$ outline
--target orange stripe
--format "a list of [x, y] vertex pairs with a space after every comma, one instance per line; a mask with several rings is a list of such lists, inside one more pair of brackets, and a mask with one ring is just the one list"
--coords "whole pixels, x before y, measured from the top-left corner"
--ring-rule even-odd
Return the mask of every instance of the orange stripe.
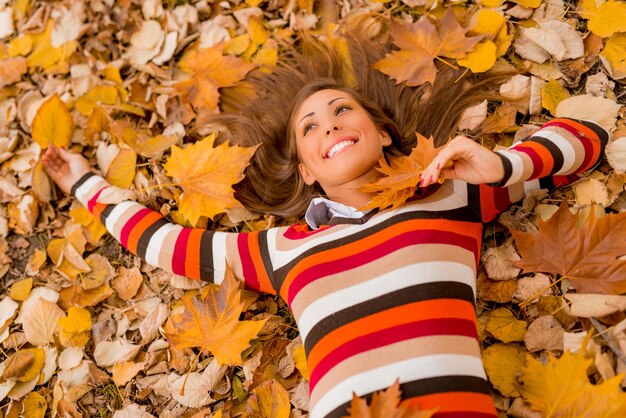
[[139, 239], [145, 230], [150, 227], [153, 223], [162, 218], [162, 216], [157, 212], [150, 212], [134, 226], [130, 233], [127, 246], [128, 250], [134, 254], [138, 253], [137, 252], [137, 248]]
[[529, 148], [535, 151], [538, 155], [540, 159], [543, 164], [543, 168], [541, 172], [537, 176], [537, 178], [548, 176], [552, 171], [554, 167], [554, 158], [550, 152], [542, 145], [536, 142], [526, 142], [522, 144], [517, 148]]
[[[377, 246], [386, 241], [402, 233], [427, 229], [431, 229], [448, 232], [463, 233], [463, 231], [476, 231], [476, 223], [453, 221], [442, 219], [417, 219], [398, 223], [360, 240], [354, 241], [337, 248], [316, 253], [304, 259], [291, 269], [283, 283], [280, 292], [283, 299], [288, 300], [287, 292], [293, 281], [304, 271], [310, 268], [323, 263], [338, 260], [347, 256], [357, 254]], [[474, 238], [473, 234], [467, 233], [463, 235]]]
[[92, 213], [94, 217], [100, 221], [100, 217], [103, 210], [106, 208], [107, 204], [100, 203], [96, 203], [93, 208], [93, 209]]
[[249, 234], [248, 239], [248, 245], [251, 258], [256, 272], [257, 278], [259, 282], [259, 291], [264, 292], [274, 293], [273, 287], [270, 281], [261, 255], [259, 243], [258, 232], [253, 234]]
[[435, 318], [461, 318], [474, 321], [475, 315], [474, 307], [470, 302], [454, 299], [439, 299], [416, 302], [380, 312], [354, 321], [334, 330], [322, 338], [311, 350], [308, 356], [308, 368], [311, 372], [319, 363], [325, 357], [336, 348], [354, 339], [380, 330], [407, 323]]
[[188, 239], [185, 256], [185, 276], [191, 278], [200, 279], [200, 248], [201, 238], [204, 230], [200, 229], [192, 229]]
[[474, 412], [497, 415], [492, 397], [486, 394], [469, 392], [446, 392], [414, 397], [406, 400], [412, 407], [416, 405], [422, 410], [437, 409], [436, 413], [455, 412]]
[[589, 164], [587, 166], [579, 168], [577, 171], [582, 172], [587, 170], [593, 166], [597, 161], [600, 155], [601, 147], [601, 141], [597, 133], [590, 128], [580, 123], [574, 121], [563, 119], [556, 119], [555, 121], [567, 124], [571, 126], [575, 129], [581, 132], [585, 137], [591, 141], [593, 148], [593, 154]]

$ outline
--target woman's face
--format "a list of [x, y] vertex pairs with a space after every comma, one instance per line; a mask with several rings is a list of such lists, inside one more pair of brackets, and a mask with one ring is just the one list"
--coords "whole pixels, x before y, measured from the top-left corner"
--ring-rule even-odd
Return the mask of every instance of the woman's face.
[[329, 89], [314, 93], [303, 102], [293, 121], [295, 130], [296, 143], [300, 159], [299, 169], [306, 183], [310, 185], [317, 181], [324, 190], [345, 184], [362, 176], [373, 170], [382, 152], [383, 146], [391, 145], [391, 138], [383, 128], [376, 126], [365, 109], [349, 94], [342, 91]]

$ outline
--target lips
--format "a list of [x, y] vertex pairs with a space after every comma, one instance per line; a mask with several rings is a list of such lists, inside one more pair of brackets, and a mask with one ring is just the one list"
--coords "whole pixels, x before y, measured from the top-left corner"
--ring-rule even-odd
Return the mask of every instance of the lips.
[[358, 142], [358, 137], [340, 137], [333, 141], [328, 148], [324, 151], [323, 158], [331, 158], [340, 151], [347, 147], [351, 146]]

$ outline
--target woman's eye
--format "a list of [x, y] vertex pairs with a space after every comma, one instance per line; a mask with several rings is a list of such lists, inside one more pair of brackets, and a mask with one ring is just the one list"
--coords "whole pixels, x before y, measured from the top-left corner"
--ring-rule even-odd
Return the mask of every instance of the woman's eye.
[[343, 105], [339, 105], [335, 110], [335, 116], [336, 116], [348, 110], [351, 110], [352, 108], [353, 107], [347, 104], [341, 104]]
[[305, 125], [302, 130], [302, 135], [304, 136], [312, 129], [313, 125], [312, 123], [309, 123]]

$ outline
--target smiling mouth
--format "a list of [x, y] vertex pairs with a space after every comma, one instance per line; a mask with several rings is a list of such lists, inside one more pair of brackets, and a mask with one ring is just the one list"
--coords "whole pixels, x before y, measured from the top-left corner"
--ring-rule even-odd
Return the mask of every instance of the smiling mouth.
[[331, 158], [339, 152], [348, 147], [356, 143], [358, 141], [354, 140], [345, 140], [336, 144], [332, 147], [330, 149], [325, 157], [326, 158]]

